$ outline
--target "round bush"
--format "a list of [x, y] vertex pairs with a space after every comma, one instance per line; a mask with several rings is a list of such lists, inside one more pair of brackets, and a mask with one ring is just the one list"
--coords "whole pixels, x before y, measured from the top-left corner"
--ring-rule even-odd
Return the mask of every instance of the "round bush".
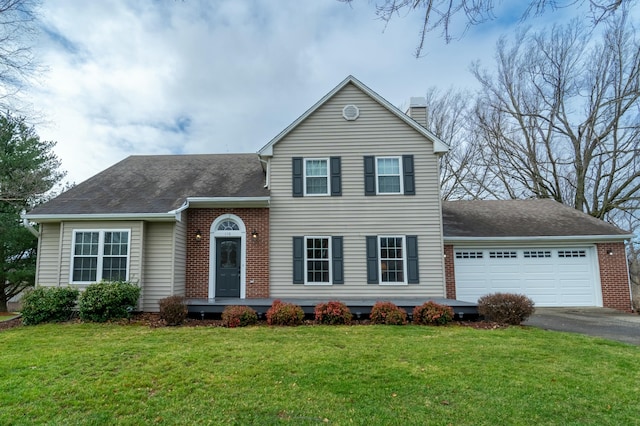
[[23, 325], [34, 325], [46, 322], [56, 322], [67, 321], [72, 317], [77, 298], [79, 293], [77, 289], [69, 287], [39, 287], [27, 292], [22, 299], [22, 308], [21, 312]]
[[370, 319], [372, 324], [401, 325], [407, 324], [407, 315], [405, 310], [397, 306], [391, 302], [376, 302], [371, 310]]
[[222, 316], [223, 325], [228, 328], [243, 327], [256, 324], [258, 319], [256, 311], [248, 306], [239, 306], [234, 305], [225, 307]]
[[164, 320], [168, 326], [174, 326], [182, 324], [187, 317], [188, 313], [188, 308], [186, 302], [186, 300], [183, 296], [175, 295], [164, 298], [159, 301], [160, 314], [160, 318]]
[[419, 306], [416, 306], [413, 311], [413, 323], [420, 325], [428, 325], [432, 326], [445, 325], [452, 321], [454, 317], [454, 311], [450, 306], [436, 303], [432, 301], [429, 301]]
[[348, 307], [344, 303], [337, 301], [330, 301], [327, 303], [321, 303], [315, 306], [314, 312], [315, 314], [315, 321], [321, 324], [333, 325], [342, 324], [350, 324], [352, 319], [352, 315]]
[[482, 296], [478, 301], [478, 313], [483, 316], [488, 320], [503, 324], [516, 325], [520, 324], [533, 314], [534, 310], [534, 302], [529, 298], [524, 295], [507, 293], [496, 293]]
[[290, 303], [285, 303], [279, 300], [275, 300], [266, 314], [267, 322], [270, 325], [293, 326], [302, 325], [304, 318], [304, 312], [300, 306]]
[[136, 285], [132, 283], [124, 281], [115, 281], [113, 282], [103, 281], [88, 286], [85, 291], [81, 294], [79, 302], [79, 310], [80, 318], [84, 321], [104, 322], [114, 319], [128, 318], [137, 305], [138, 300], [140, 293], [140, 288]]

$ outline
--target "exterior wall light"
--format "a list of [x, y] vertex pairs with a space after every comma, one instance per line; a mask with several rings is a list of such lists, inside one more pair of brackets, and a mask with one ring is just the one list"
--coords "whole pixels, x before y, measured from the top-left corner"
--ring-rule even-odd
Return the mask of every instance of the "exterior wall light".
[[196, 241], [200, 241], [202, 238], [202, 234], [200, 230], [197, 230], [195, 236]]
[[612, 249], [608, 249], [607, 252], [607, 254], [611, 256], [613, 255], [613, 251]]
[[258, 232], [254, 229], [251, 233], [252, 238], [255, 240], [257, 240], [258, 236]]

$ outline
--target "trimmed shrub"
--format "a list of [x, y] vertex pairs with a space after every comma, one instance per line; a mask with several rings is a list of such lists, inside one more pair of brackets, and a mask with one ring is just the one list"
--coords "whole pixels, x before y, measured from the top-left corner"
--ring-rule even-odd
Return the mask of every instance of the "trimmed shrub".
[[176, 326], [182, 324], [187, 317], [188, 313], [188, 308], [186, 302], [186, 300], [183, 296], [175, 295], [164, 298], [159, 301], [160, 317], [162, 319], [170, 326]]
[[478, 312], [488, 320], [500, 323], [500, 324], [519, 325], [534, 313], [534, 302], [529, 298], [524, 295], [507, 293], [495, 293], [481, 297], [478, 301]]
[[26, 325], [34, 325], [46, 322], [60, 322], [69, 320], [72, 316], [73, 312], [79, 293], [77, 289], [69, 287], [39, 287], [27, 292], [22, 299], [22, 322]]
[[80, 318], [84, 321], [104, 322], [114, 319], [128, 318], [135, 308], [137, 304], [141, 289], [136, 285], [132, 283], [124, 281], [103, 281], [88, 286], [84, 292], [80, 295], [79, 306], [79, 310]]
[[315, 321], [321, 324], [335, 325], [340, 324], [350, 324], [352, 319], [352, 315], [348, 307], [344, 303], [337, 301], [330, 301], [327, 303], [321, 303], [315, 306], [314, 312], [315, 314]]
[[413, 323], [420, 325], [428, 325], [432, 326], [445, 325], [453, 320], [454, 316], [454, 311], [450, 306], [436, 303], [432, 301], [429, 301], [419, 306], [416, 306], [413, 311]]
[[275, 300], [266, 314], [267, 322], [269, 325], [292, 326], [302, 325], [304, 318], [304, 312], [300, 306], [290, 303], [285, 303], [280, 300]]
[[256, 324], [258, 320], [257, 314], [255, 310], [248, 306], [239, 306], [234, 305], [225, 307], [221, 317], [222, 317], [223, 325], [228, 328], [243, 327]]
[[376, 302], [371, 310], [370, 319], [372, 324], [401, 325], [407, 324], [407, 314], [405, 310], [397, 306], [391, 302]]

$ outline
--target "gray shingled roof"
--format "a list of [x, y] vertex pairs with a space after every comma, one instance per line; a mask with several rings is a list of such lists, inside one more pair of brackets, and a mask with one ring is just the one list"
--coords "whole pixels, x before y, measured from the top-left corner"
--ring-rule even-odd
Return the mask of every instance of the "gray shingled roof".
[[219, 154], [209, 155], [131, 156], [78, 185], [54, 199], [32, 210], [28, 215], [103, 214], [132, 213], [166, 213], [181, 206], [188, 197], [265, 197], [270, 195], [268, 189], [264, 188], [265, 178], [261, 163], [257, 154]]
[[499, 200], [448, 201], [442, 202], [444, 237], [495, 237], [584, 236], [620, 236], [629, 234], [612, 225], [555, 201], [547, 199], [533, 199], [529, 200]]

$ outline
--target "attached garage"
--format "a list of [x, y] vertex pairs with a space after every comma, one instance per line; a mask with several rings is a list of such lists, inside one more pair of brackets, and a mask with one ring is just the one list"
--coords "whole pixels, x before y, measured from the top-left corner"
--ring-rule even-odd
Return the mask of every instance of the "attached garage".
[[446, 285], [446, 293], [448, 298], [474, 303], [483, 295], [499, 292], [518, 293], [530, 297], [538, 307], [564, 307], [585, 306], [606, 307], [626, 311], [631, 311], [631, 298], [625, 248], [625, 244], [633, 235], [603, 221], [549, 199], [539, 200], [494, 200], [444, 201], [442, 205]]
[[462, 247], [454, 247], [456, 292], [458, 301], [476, 302], [482, 295], [498, 292], [525, 294], [535, 302], [537, 307], [583, 306], [602, 306], [602, 294], [598, 277], [595, 247], [527, 247], [523, 248], [503, 247], [484, 248]]

